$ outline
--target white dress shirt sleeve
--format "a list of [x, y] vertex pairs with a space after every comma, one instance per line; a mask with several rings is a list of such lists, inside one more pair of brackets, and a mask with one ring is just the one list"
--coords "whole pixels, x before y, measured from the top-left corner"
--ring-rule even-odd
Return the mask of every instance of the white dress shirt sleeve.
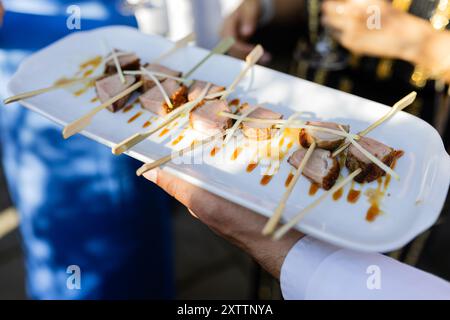
[[340, 248], [309, 237], [303, 237], [289, 252], [283, 264], [280, 279], [282, 292], [285, 299], [450, 299], [450, 283], [432, 275], [397, 261], [384, 255], [373, 253], [364, 253]]

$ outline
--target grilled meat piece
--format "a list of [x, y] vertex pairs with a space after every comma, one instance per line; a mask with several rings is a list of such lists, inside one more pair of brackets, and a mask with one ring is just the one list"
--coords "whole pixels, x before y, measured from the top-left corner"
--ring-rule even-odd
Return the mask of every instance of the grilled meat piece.
[[[175, 77], [181, 77], [182, 73], [179, 71], [173, 70], [164, 66], [157, 64], [147, 64], [143, 66], [145, 67], [144, 68], [150, 71], [167, 74], [168, 75]], [[144, 81], [142, 88], [142, 92], [146, 92], [151, 89], [156, 85], [152, 79], [146, 75], [142, 75], [140, 79]], [[167, 78], [157, 77], [160, 82], [163, 82]]]
[[[343, 143], [346, 137], [336, 135], [331, 133], [321, 131], [308, 129], [301, 129], [300, 132], [299, 139], [300, 143], [304, 148], [308, 148], [312, 143], [315, 139], [317, 147], [324, 149], [333, 151]], [[339, 124], [331, 122], [307, 121], [306, 124], [308, 125], [322, 127], [340, 131]], [[345, 131], [349, 132], [350, 126], [346, 125], [341, 125]]]
[[[385, 175], [385, 171], [380, 168], [368, 158], [359, 150], [354, 145], [350, 145], [347, 151], [346, 166], [352, 172], [360, 167], [363, 171], [355, 177], [355, 181], [360, 183], [367, 182], [371, 182]], [[394, 161], [403, 155], [403, 151], [397, 151], [386, 145], [373, 139], [365, 137], [361, 137], [357, 142], [365, 149], [388, 166], [391, 166]]]
[[[136, 78], [133, 76], [125, 76], [126, 84], [122, 83], [118, 74], [114, 74], [109, 76], [104, 77], [96, 81], [95, 84], [97, 95], [102, 103], [103, 103], [125, 90], [136, 82]], [[132, 94], [130, 94], [117, 101], [112, 105], [107, 107], [109, 111], [115, 112], [123, 108], [126, 103]]]
[[[327, 190], [331, 189], [339, 176], [340, 168], [339, 162], [334, 158], [331, 157], [331, 152], [323, 149], [315, 149], [313, 152], [302, 173], [306, 177], [312, 182]], [[306, 154], [307, 150], [302, 148], [296, 151], [289, 157], [288, 162], [297, 169]]]
[[[129, 53], [131, 54], [122, 55], [118, 56], [119, 63], [123, 71], [124, 70], [138, 70], [140, 67], [140, 58], [136, 55], [133, 53]], [[113, 58], [109, 59], [105, 65], [105, 74], [109, 75], [117, 72], [117, 69]], [[113, 50], [117, 53], [119, 53], [123, 52], [123, 51], [115, 49]], [[107, 58], [111, 57], [111, 55], [110, 54]]]
[[[201, 93], [207, 84], [207, 82], [198, 80], [196, 80], [189, 89], [188, 98], [189, 101], [192, 101], [199, 97]], [[225, 90], [225, 87], [216, 85], [212, 85], [208, 91], [206, 95], [208, 95], [220, 92]]]
[[[270, 124], [255, 122], [242, 122], [241, 128], [243, 133], [246, 137], [250, 139], [261, 140], [267, 140], [271, 138], [274, 125]], [[282, 119], [283, 115], [265, 108], [257, 106], [257, 108], [248, 115], [249, 118], [268, 119], [277, 120]], [[248, 110], [251, 106], [245, 103], [239, 110], [241, 114]]]
[[218, 115], [219, 112], [231, 112], [231, 111], [226, 102], [217, 99], [215, 100], [204, 101], [195, 108], [190, 114], [190, 126], [194, 129], [209, 136], [212, 135], [223, 133], [224, 131], [232, 126], [232, 119]]
[[[162, 93], [159, 88], [155, 86], [140, 96], [139, 98], [142, 108], [150, 111], [158, 115], [164, 116], [164, 115], [168, 114], [171, 110], [167, 104]], [[187, 86], [181, 85], [176, 81], [172, 79], [167, 79], [161, 84], [170, 99], [172, 103], [174, 108], [176, 108], [183, 104], [187, 101]]]

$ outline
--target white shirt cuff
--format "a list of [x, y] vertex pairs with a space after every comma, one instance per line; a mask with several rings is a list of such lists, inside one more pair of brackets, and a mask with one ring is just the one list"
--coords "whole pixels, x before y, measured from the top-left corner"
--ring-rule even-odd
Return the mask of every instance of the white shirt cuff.
[[285, 300], [295, 299], [302, 300], [306, 298], [309, 280], [313, 278], [313, 275], [324, 260], [334, 253], [340, 250], [340, 248], [320, 241], [309, 236], [305, 236], [296, 243], [291, 249], [285, 259], [281, 269], [280, 282], [283, 296]]

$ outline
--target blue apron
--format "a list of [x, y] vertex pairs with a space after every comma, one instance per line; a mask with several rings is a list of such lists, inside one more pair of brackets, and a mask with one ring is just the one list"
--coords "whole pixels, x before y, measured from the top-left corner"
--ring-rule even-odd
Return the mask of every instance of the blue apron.
[[[0, 105], [0, 143], [2, 147], [2, 158], [12, 199], [20, 215], [20, 228], [23, 239], [27, 274], [27, 291], [32, 299], [77, 299], [172, 298], [174, 293], [169, 198], [160, 190], [143, 179], [136, 178], [135, 171], [139, 166], [138, 162], [126, 156], [113, 156], [108, 148], [78, 135], [67, 141], [62, 140], [61, 128], [42, 117], [17, 104], [5, 106]], [[66, 26], [68, 5], [78, 4], [81, 8], [81, 31], [112, 24], [135, 25], [134, 17], [121, 16], [117, 11], [117, 1], [95, 1], [5, 0], [6, 13], [3, 25], [0, 29], [0, 100], [6, 97], [6, 84], [22, 59], [39, 49], [72, 32]], [[73, 264], [81, 272], [73, 271]]]

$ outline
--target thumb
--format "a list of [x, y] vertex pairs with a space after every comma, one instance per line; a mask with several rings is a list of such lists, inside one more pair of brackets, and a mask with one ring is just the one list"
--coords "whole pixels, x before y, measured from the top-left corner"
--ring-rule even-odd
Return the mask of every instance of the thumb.
[[240, 27], [240, 32], [243, 37], [248, 37], [252, 36], [255, 31], [256, 30], [259, 18], [259, 10], [256, 10], [250, 6], [246, 7], [244, 7], [242, 13], [241, 12]]

